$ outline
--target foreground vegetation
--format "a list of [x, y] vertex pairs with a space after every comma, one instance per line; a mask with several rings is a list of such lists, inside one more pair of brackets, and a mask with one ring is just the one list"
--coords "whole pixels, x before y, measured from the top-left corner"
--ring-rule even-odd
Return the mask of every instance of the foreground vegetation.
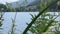
[[[57, 14], [59, 15], [55, 15], [55, 12], [54, 15], [50, 14], [48, 13], [50, 12], [46, 12], [49, 7], [57, 3], [59, 0], [57, 0], [53, 2], [49, 2], [51, 3], [47, 5], [46, 1], [45, 3], [42, 3], [38, 6], [40, 6], [39, 10], [39, 14], [38, 15], [34, 15], [30, 14], [32, 17], [32, 19], [30, 20], [32, 20], [30, 24], [27, 23], [28, 26], [27, 27], [22, 34], [28, 34], [28, 31], [32, 32], [32, 34], [59, 34], [60, 32], [56, 27], [57, 26], [55, 25], [60, 26], [59, 22], [60, 22], [60, 21], [58, 21], [55, 19], [60, 16], [60, 13]], [[12, 25], [11, 30], [11, 34], [15, 34], [14, 30], [15, 24], [16, 16], [15, 14], [14, 20], [12, 17]], [[7, 4], [9, 9], [9, 11], [13, 11], [13, 9], [12, 9], [10, 4]], [[1, 20], [0, 24], [3, 24], [2, 23], [2, 22]], [[14, 11], [17, 11], [15, 9], [14, 7]], [[2, 16], [4, 15], [2, 14], [0, 14]], [[0, 17], [0, 21], [1, 19], [2, 17]], [[56, 29], [53, 31], [51, 30]], [[53, 28], [54, 29], [51, 28], [52, 26]], [[8, 34], [10, 34], [9, 31]], [[2, 11], [2, 13], [3, 13], [3, 12]], [[4, 13], [5, 13], [5, 12], [4, 11]], [[17, 12], [16, 13], [17, 15]], [[1, 25], [0, 26], [3, 26]]]

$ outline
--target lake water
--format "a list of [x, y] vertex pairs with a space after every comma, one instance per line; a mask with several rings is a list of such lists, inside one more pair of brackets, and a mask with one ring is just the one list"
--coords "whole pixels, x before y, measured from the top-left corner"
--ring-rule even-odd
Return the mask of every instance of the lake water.
[[[30, 23], [31, 22], [31, 18], [32, 18], [30, 14], [36, 15], [34, 14], [36, 14], [37, 16], [38, 12], [17, 12], [17, 13], [15, 24], [17, 26], [13, 27], [15, 28], [14, 32], [17, 34], [22, 34], [24, 30], [27, 26], [26, 22], [27, 23]], [[1, 28], [2, 28], [4, 29], [0, 30], [0, 34], [2, 33], [3, 34], [8, 34], [8, 31], [10, 33], [11, 32], [12, 22], [12, 18], [14, 18], [16, 13], [16, 12], [5, 12], [5, 14], [3, 16], [4, 19], [3, 24]], [[60, 20], [59, 16], [57, 19], [58, 20]], [[48, 12], [52, 14], [54, 13], [52, 12]], [[56, 14], [57, 15], [58, 15], [57, 11]], [[31, 33], [29, 32], [29, 34], [33, 34]]]
[[[31, 19], [32, 18], [30, 14], [34, 14], [32, 15], [36, 14], [37, 16], [38, 12], [17, 12], [16, 21], [15, 24], [16, 26], [15, 27], [16, 29], [15, 30], [16, 34], [22, 34], [22, 33], [27, 26], [26, 23], [30, 23]], [[8, 34], [8, 31], [10, 34], [11, 30], [12, 22], [12, 18], [14, 18], [14, 17], [16, 13], [16, 12], [5, 12], [4, 16], [2, 17], [4, 18], [3, 25], [2, 26], [3, 30], [0, 30], [2, 34]]]

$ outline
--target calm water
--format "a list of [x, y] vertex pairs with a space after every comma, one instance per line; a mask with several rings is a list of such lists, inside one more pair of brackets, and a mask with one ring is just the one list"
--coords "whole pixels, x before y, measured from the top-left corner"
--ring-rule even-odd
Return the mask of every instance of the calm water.
[[[17, 12], [17, 13], [15, 25], [16, 25], [15, 28], [14, 32], [17, 34], [22, 34], [22, 33], [26, 27], [27, 26], [26, 23], [30, 23], [31, 22], [31, 18], [32, 18], [30, 14], [36, 15], [34, 14], [36, 14], [37, 16], [38, 12]], [[14, 17], [16, 13], [16, 12], [5, 12], [4, 16], [2, 17], [4, 18], [3, 25], [1, 28], [3, 28], [3, 30], [0, 30], [2, 32], [0, 34], [2, 33], [3, 34], [8, 34], [8, 31], [10, 34], [11, 30], [12, 22], [12, 18], [14, 18]], [[56, 20], [60, 20], [59, 16]], [[53, 12], [48, 12], [51, 14], [53, 14]], [[57, 11], [55, 14], [58, 15]], [[31, 33], [29, 32], [29, 34], [33, 34]]]
[[[17, 12], [16, 20], [15, 25], [16, 25], [15, 28], [16, 28], [15, 31], [16, 34], [22, 34], [22, 33], [26, 27], [27, 26], [26, 23], [30, 23], [31, 19], [32, 18], [30, 14], [34, 14], [32, 15], [36, 14], [37, 16], [38, 12]], [[3, 26], [2, 25], [3, 30], [1, 30], [1, 33], [4, 34], [9, 34], [7, 33], [11, 31], [12, 22], [12, 18], [14, 18], [16, 12], [6, 12], [3, 17], [4, 17]], [[30, 32], [30, 34], [31, 34], [31, 33]]]

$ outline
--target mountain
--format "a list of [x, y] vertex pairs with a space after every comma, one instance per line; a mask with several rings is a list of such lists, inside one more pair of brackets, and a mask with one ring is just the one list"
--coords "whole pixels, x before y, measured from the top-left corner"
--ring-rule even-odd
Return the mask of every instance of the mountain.
[[[24, 10], [38, 10], [39, 8], [39, 3], [42, 2], [40, 1], [45, 2], [41, 0], [36, 0], [29, 2], [25, 3], [20, 1], [12, 2], [11, 5], [12, 3], [11, 7], [14, 8], [18, 8], [16, 9], [21, 8]], [[50, 8], [54, 9], [58, 7], [59, 7], [60, 7], [60, 6], [59, 6], [56, 4], [57, 5], [53, 5], [53, 6], [49, 8], [52, 9]], [[34, 8], [33, 9], [33, 7], [34, 7]], [[60, 9], [60, 8], [59, 8], [59, 9]]]
[[36, 0], [29, 2], [29, 1], [26, 3], [20, 1], [14, 2], [11, 3], [13, 8], [25, 7], [29, 6], [38, 5], [40, 1], [41, 0]]

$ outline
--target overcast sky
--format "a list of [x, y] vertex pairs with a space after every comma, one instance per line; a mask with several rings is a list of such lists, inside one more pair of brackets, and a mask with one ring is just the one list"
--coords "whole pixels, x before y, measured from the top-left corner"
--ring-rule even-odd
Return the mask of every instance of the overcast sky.
[[[21, 2], [25, 0], [0, 0], [0, 3], [5, 4], [6, 2], [10, 3], [18, 1], [22, 1]], [[33, 0], [26, 0], [29, 2], [35, 1]]]
[[12, 2], [19, 1], [17, 0], [0, 0], [0, 4], [1, 3], [5, 4], [7, 2], [11, 3]]

